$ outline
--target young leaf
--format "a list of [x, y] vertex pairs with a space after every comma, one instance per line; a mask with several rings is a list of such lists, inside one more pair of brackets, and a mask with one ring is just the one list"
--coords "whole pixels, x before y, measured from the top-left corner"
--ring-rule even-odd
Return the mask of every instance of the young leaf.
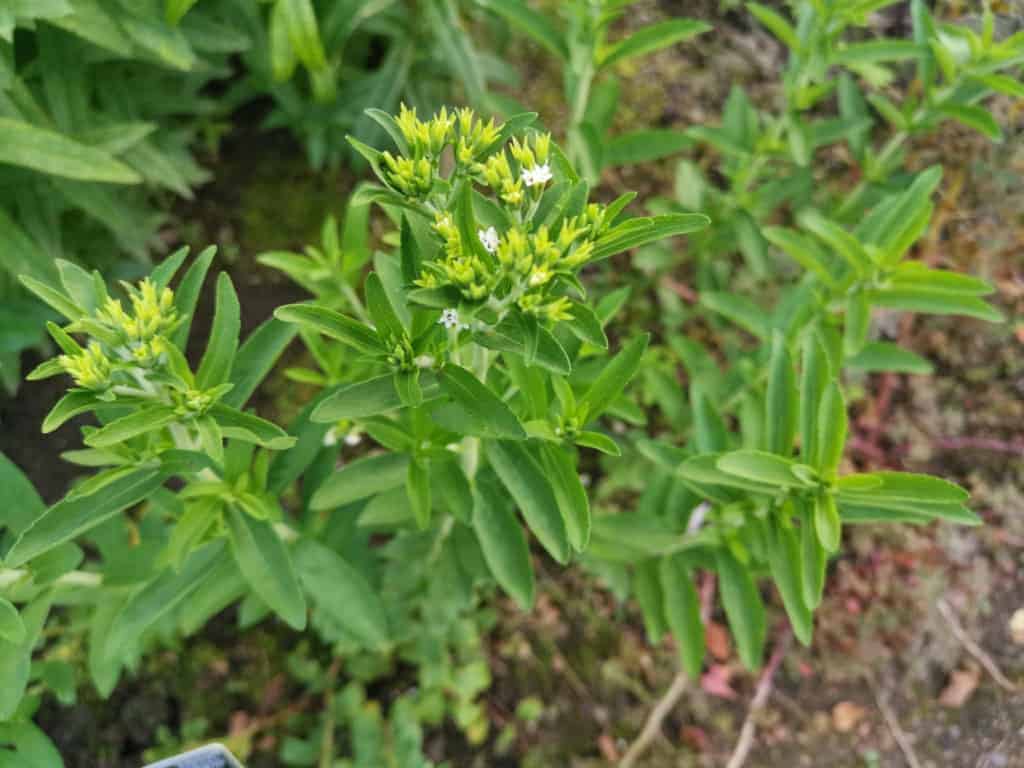
[[632, 587], [643, 617], [648, 643], [654, 646], [658, 645], [667, 629], [666, 605], [660, 578], [660, 560], [649, 559], [637, 563], [634, 570]]
[[286, 450], [294, 445], [295, 439], [274, 423], [250, 413], [243, 412], [217, 402], [209, 409], [209, 414], [221, 428], [224, 436], [251, 443], [273, 450]]
[[294, 629], [301, 631], [306, 627], [306, 609], [305, 600], [299, 586], [288, 550], [268, 521], [256, 519], [229, 504], [226, 517], [234, 557], [243, 575], [256, 594]]
[[103, 403], [91, 390], [74, 389], [65, 394], [54, 406], [45, 418], [42, 427], [42, 433], [47, 434], [57, 429], [68, 420], [82, 413], [93, 410]]
[[322, 483], [313, 496], [310, 505], [314, 511], [326, 511], [354, 502], [403, 485], [405, 483], [408, 470], [408, 457], [400, 454], [386, 454], [359, 459], [333, 473]]
[[251, 333], [241, 345], [235, 356], [228, 381], [234, 385], [221, 399], [224, 404], [237, 408], [242, 408], [271, 370], [278, 359], [298, 331], [294, 325], [284, 323], [272, 317], [266, 320]]
[[0, 117], [0, 164], [11, 164], [34, 170], [44, 174], [85, 181], [121, 184], [138, 184], [143, 180], [135, 171], [103, 150], [74, 141], [63, 134], [43, 127], [7, 117]]
[[934, 371], [934, 366], [930, 361], [911, 351], [902, 348], [890, 342], [873, 342], [864, 346], [862, 350], [856, 355], [847, 359], [845, 363], [846, 367], [867, 373], [880, 372], [888, 372], [924, 375], [931, 375]]
[[756, 2], [747, 2], [746, 9], [794, 53], [800, 50], [801, 46], [796, 31], [786, 19], [776, 12], [768, 7]]
[[959, 295], [919, 288], [908, 288], [898, 289], [880, 289], [867, 292], [867, 297], [871, 305], [913, 312], [941, 315], [957, 315], [975, 318], [995, 323], [1002, 323], [1004, 319], [1002, 313], [983, 300], [974, 296]]
[[534, 578], [527, 539], [508, 500], [493, 483], [481, 478], [473, 491], [473, 527], [488, 566], [500, 586], [513, 597], [522, 610], [528, 611], [533, 607], [534, 593]]
[[543, 14], [532, 9], [523, 0], [478, 0], [479, 5], [498, 14], [515, 27], [552, 53], [564, 61], [568, 60], [569, 52], [562, 34], [552, 22]]
[[431, 514], [431, 494], [430, 477], [427, 465], [427, 460], [414, 458], [408, 462], [408, 472], [406, 480], [406, 492], [417, 524], [422, 531], [429, 526]]
[[454, 364], [449, 364], [437, 375], [443, 392], [449, 395], [458, 405], [483, 424], [493, 437], [501, 439], [526, 439], [526, 434], [516, 417], [505, 403], [468, 371]]
[[386, 349], [375, 332], [366, 326], [346, 316], [327, 308], [305, 304], [292, 304], [277, 308], [274, 313], [279, 320], [288, 323], [294, 323], [308, 327], [320, 333], [339, 340], [360, 352], [370, 355], [378, 355], [386, 353]]
[[600, 237], [595, 244], [592, 261], [602, 260], [627, 250], [671, 237], [690, 233], [704, 229], [710, 224], [710, 219], [702, 214], [666, 214], [660, 216], [630, 219], [618, 225]]
[[0, 641], [16, 645], [20, 645], [26, 638], [26, 629], [23, 621], [16, 607], [10, 602], [0, 596]]
[[84, 442], [92, 448], [106, 448], [111, 447], [143, 434], [157, 431], [168, 425], [177, 421], [179, 417], [172, 406], [160, 404], [152, 404], [140, 408], [132, 414], [116, 419], [87, 436]]
[[740, 563], [728, 548], [723, 547], [716, 551], [716, 563], [720, 586], [721, 599], [742, 663], [750, 670], [758, 670], [762, 661], [767, 626], [765, 608], [753, 579], [747, 567]]
[[630, 342], [610, 361], [606, 364], [599, 375], [580, 399], [577, 410], [581, 422], [591, 421], [599, 417], [622, 392], [638, 370], [650, 338], [650, 334], [643, 334]]
[[[363, 419], [403, 407], [403, 403], [396, 390], [393, 376], [389, 373], [379, 377], [344, 387], [326, 397], [315, 409], [312, 414], [312, 420], [321, 423], [332, 423], [342, 420], [352, 420]], [[421, 395], [424, 401], [434, 400], [440, 395], [441, 389], [434, 374], [428, 371], [422, 371], [419, 380]]]
[[758, 483], [782, 487], [800, 487], [810, 485], [794, 473], [795, 462], [773, 453], [751, 450], [742, 450], [724, 454], [717, 459], [716, 466], [723, 472]]
[[576, 434], [575, 440], [575, 444], [582, 447], [586, 447], [594, 449], [611, 456], [621, 456], [621, 450], [615, 440], [608, 436], [601, 433], [589, 431], [581, 431]]
[[364, 288], [367, 308], [376, 326], [377, 333], [384, 339], [390, 340], [392, 344], [398, 342], [407, 335], [406, 331], [393, 306], [386, 292], [380, 277], [376, 272], [372, 272], [367, 277]]
[[215, 313], [208, 344], [201, 361], [196, 377], [197, 384], [200, 389], [208, 389], [228, 381], [238, 346], [240, 329], [240, 307], [237, 295], [227, 273], [222, 273], [218, 276], [216, 292]]
[[171, 339], [175, 346], [181, 350], [185, 349], [194, 313], [205, 278], [216, 252], [216, 248], [211, 246], [205, 249], [198, 255], [181, 280], [175, 292], [174, 303], [175, 308], [183, 321], [172, 334]]
[[679, 555], [664, 557], [660, 564], [660, 583], [664, 598], [664, 610], [668, 625], [675, 640], [681, 664], [691, 680], [699, 679], [706, 648], [704, 625], [701, 616], [700, 600], [690, 572]]
[[801, 456], [806, 464], [816, 465], [818, 452], [817, 448], [819, 407], [825, 389], [830, 378], [830, 368], [828, 354], [820, 335], [815, 329], [804, 337], [800, 393], [799, 411], [801, 442]]
[[526, 519], [527, 523], [542, 545], [558, 562], [564, 564], [569, 560], [570, 547], [566, 528], [551, 486], [539, 464], [521, 443], [506, 441], [489, 441], [484, 442], [486, 455], [492, 467]]
[[838, 551], [841, 540], [841, 522], [835, 498], [831, 493], [823, 492], [818, 495], [814, 504], [814, 525], [818, 540], [826, 552], [834, 553]]

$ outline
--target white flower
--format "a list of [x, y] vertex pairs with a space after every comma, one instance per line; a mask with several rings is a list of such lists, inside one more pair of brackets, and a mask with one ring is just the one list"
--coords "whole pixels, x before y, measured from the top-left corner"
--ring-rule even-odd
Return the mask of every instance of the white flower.
[[530, 168], [524, 168], [521, 173], [522, 180], [527, 187], [542, 186], [554, 178], [548, 163], [544, 164]]
[[443, 325], [447, 329], [452, 329], [460, 326], [458, 311], [452, 307], [447, 309], [444, 309], [438, 323]]
[[350, 447], [358, 446], [362, 441], [362, 436], [358, 431], [352, 430], [344, 437], [344, 444]]
[[494, 226], [492, 226], [487, 229], [478, 231], [478, 236], [481, 242], [488, 253], [495, 253], [499, 245], [499, 236]]
[[338, 441], [337, 435], [335, 428], [331, 427], [325, 434], [322, 442], [325, 447], [330, 447], [336, 445]]

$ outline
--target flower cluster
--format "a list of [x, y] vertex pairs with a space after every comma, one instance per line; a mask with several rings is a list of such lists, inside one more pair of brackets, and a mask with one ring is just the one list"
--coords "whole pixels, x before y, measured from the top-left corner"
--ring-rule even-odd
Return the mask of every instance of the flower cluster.
[[105, 390], [111, 385], [114, 371], [131, 367], [152, 368], [166, 361], [169, 344], [166, 338], [181, 322], [174, 305], [174, 294], [169, 288], [160, 288], [147, 278], [137, 286], [125, 285], [131, 306], [128, 312], [120, 300], [108, 297], [92, 316], [80, 318], [69, 325], [66, 330], [71, 333], [84, 333], [94, 338], [86, 348], [60, 356], [58, 361], [62, 369], [70, 375], [78, 386], [94, 390]]

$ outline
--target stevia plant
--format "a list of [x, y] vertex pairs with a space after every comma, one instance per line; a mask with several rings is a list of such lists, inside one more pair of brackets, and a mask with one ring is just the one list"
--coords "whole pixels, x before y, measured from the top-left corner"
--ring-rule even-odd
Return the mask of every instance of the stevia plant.
[[[871, 319], [880, 310], [943, 314], [999, 322], [1002, 314], [984, 299], [995, 290], [988, 282], [912, 259], [914, 245], [929, 232], [943, 168], [935, 165], [913, 174], [905, 170], [907, 141], [952, 118], [997, 139], [1000, 127], [980, 102], [996, 92], [1019, 97], [1019, 81], [999, 72], [1020, 70], [1020, 36], [995, 41], [992, 13], [986, 14], [981, 32], [936, 22], [923, 3], [910, 3], [914, 40], [861, 39], [870, 12], [894, 3], [792, 3], [797, 23], [758, 3], [747, 8], [790, 49], [779, 113], [757, 112], [741, 88], [732, 88], [720, 126], [696, 126], [687, 132], [717, 153], [709, 160], [679, 162], [676, 204], [653, 201], [652, 211], [708, 210], [714, 223], [688, 241], [694, 276], [691, 307], [664, 284], [657, 287], [666, 344], [652, 350], [642, 393], [658, 414], [657, 439], [640, 436], [636, 444], [645, 481], [636, 511], [596, 517], [591, 554], [599, 571], [639, 601], [649, 638], [655, 642], [670, 630], [679, 646], [682, 668], [697, 676], [705, 651], [695, 580], [700, 571], [717, 575], [726, 617], [745, 665], [759, 667], [767, 632], [767, 615], [758, 581], [770, 576], [798, 640], [811, 643], [814, 611], [821, 601], [828, 558], [840, 550], [842, 526], [860, 523], [978, 523], [965, 491], [936, 477], [887, 471], [855, 472], [845, 461], [848, 386], [868, 372], [930, 374], [928, 360], [880, 336]], [[678, 264], [678, 255], [656, 244], [638, 259], [661, 278]], [[709, 324], [714, 334], [714, 351], [686, 333], [698, 324]], [[886, 96], [902, 74], [914, 77], [901, 105]], [[676, 369], [686, 372], [688, 396], [679, 398]], [[833, 170], [836, 156], [848, 158], [840, 175]], [[890, 124], [877, 125], [876, 112]]]
[[[350, 206], [343, 237], [326, 227], [323, 248], [275, 261], [337, 309], [314, 302], [283, 307], [239, 345], [241, 307], [227, 275], [217, 278], [215, 312], [205, 351], [195, 367], [183, 355], [201, 288], [214, 252], [201, 253], [172, 287], [188, 256], [180, 250], [139, 283], [110, 292], [99, 275], [60, 261], [58, 286], [25, 276], [23, 284], [68, 321], [47, 326], [62, 354], [38, 367], [28, 378], [68, 375], [74, 385], [44, 421], [47, 432], [86, 412], [98, 423], [82, 428], [85, 446], [63, 458], [96, 471], [48, 509], [9, 461], [0, 466], [17, 499], [16, 514], [3, 517], [0, 615], [3, 620], [0, 709], [8, 744], [21, 755], [45, 738], [28, 722], [43, 690], [71, 699], [81, 665], [104, 696], [152, 644], [194, 632], [224, 607], [236, 603], [243, 627], [273, 614], [297, 632], [309, 625], [335, 662], [295, 655], [295, 678], [321, 689], [329, 705], [304, 736], [286, 742], [290, 761], [315, 748], [330, 762], [337, 728], [350, 730], [355, 765], [421, 764], [420, 729], [450, 716], [475, 744], [487, 735], [488, 719], [477, 698], [489, 683], [480, 637], [494, 620], [481, 599], [498, 586], [527, 608], [536, 593], [527, 532], [561, 564], [587, 548], [591, 510], [576, 466], [580, 449], [619, 453], [617, 443], [597, 426], [600, 414], [624, 407], [621, 393], [639, 366], [648, 337], [631, 339], [611, 358], [605, 325], [625, 297], [591, 301], [577, 275], [584, 266], [647, 242], [700, 229], [708, 219], [694, 213], [624, 220], [628, 195], [607, 206], [588, 202], [588, 189], [548, 135], [529, 130], [532, 114], [501, 123], [481, 120], [468, 110], [442, 111], [425, 121], [405, 108], [397, 117], [371, 112], [396, 145], [382, 152], [353, 139], [382, 182], [364, 187]], [[314, 360], [346, 361], [323, 371], [325, 388], [300, 414], [288, 433], [243, 408], [298, 329], [311, 344]], [[395, 219], [398, 253], [377, 256], [360, 292], [352, 286], [359, 270], [339, 267], [366, 261], [366, 239], [357, 235], [361, 212], [371, 200]], [[415, 665], [419, 684], [381, 715], [364, 706], [365, 686], [401, 662]], [[361, 458], [339, 462], [342, 448], [360, 438], [368, 445]], [[53, 620], [68, 628], [52, 638], [42, 630], [54, 605]]]

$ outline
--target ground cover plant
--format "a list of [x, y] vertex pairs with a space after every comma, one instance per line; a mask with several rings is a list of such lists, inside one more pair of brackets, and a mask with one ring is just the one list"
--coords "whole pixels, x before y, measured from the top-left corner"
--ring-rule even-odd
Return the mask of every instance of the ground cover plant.
[[[192, 361], [184, 354], [215, 251], [174, 253], [141, 279], [116, 285], [68, 261], [56, 261], [53, 276], [21, 275], [21, 283], [64, 320], [46, 325], [59, 354], [29, 373], [30, 382], [61, 375], [73, 385], [41, 425], [46, 433], [85, 413], [81, 447], [63, 454], [84, 472], [69, 494], [48, 508], [11, 461], [0, 463], [11, 504], [0, 539], [0, 712], [3, 761], [61, 766], [61, 756], [31, 720], [45, 696], [70, 704], [85, 681], [106, 696], [154, 650], [198, 633], [230, 606], [240, 631], [268, 624], [305, 638], [288, 658], [288, 676], [304, 692], [275, 752], [286, 765], [422, 766], [457, 757], [428, 755], [426, 733], [454, 725], [472, 754], [495, 734], [485, 695], [493, 679], [487, 647], [503, 594], [524, 612], [534, 609], [546, 582], [536, 574], [579, 566], [639, 605], [650, 641], [672, 635], [684, 680], [701, 677], [713, 583], [743, 665], [761, 667], [775, 592], [796, 638], [810, 644], [829, 566], [850, 523], [978, 524], [963, 488], [940, 478], [908, 472], [854, 470], [845, 458], [851, 385], [872, 371], [927, 374], [929, 361], [878, 336], [873, 309], [949, 314], [1000, 322], [989, 282], [915, 259], [914, 244], [929, 230], [942, 168], [907, 171], [903, 148], [911, 138], [954, 119], [997, 139], [1000, 128], [982, 104], [993, 92], [1019, 96], [1020, 37], [997, 38], [991, 13], [974, 30], [938, 23], [923, 3], [911, 3], [912, 40], [863, 39], [871, 13], [896, 3], [828, 4], [807, 1], [784, 14], [750, 3], [749, 12], [791, 49], [778, 111], [758, 111], [739, 88], [730, 97], [720, 124], [692, 128], [671, 148], [710, 147], [677, 165], [677, 199], [591, 201], [601, 137], [571, 116], [566, 153], [526, 112], [499, 120], [467, 109], [366, 111], [378, 139], [347, 141], [375, 176], [350, 197], [342, 224], [326, 221], [317, 247], [259, 257], [314, 297], [283, 306], [242, 340], [240, 299], [227, 273], [216, 276], [210, 333]], [[254, 397], [298, 336], [282, 375], [311, 395], [296, 418], [281, 426], [253, 412]], [[689, 304], [664, 288], [682, 259], [691, 261], [700, 300]], [[519, 3], [485, 3], [520, 28], [536, 31], [541, 17]], [[620, 268], [634, 251], [646, 277], [624, 288]], [[634, 44], [644, 52], [678, 41], [700, 26], [688, 29]], [[589, 103], [574, 69], [566, 85], [569, 104]], [[697, 325], [715, 334], [713, 346], [690, 337]], [[658, 320], [633, 297], [656, 296]], [[527, 724], [537, 715], [526, 701], [515, 717]], [[914, 85], [900, 102], [893, 86], [904, 78]], [[643, 735], [622, 764], [641, 759]]]

